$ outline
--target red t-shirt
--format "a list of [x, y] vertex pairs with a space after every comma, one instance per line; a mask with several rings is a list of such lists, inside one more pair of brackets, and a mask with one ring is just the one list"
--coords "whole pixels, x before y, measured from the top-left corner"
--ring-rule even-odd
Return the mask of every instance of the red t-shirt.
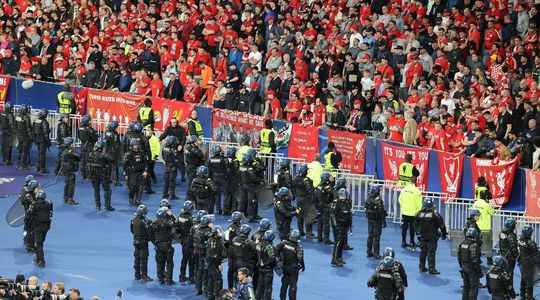
[[316, 126], [322, 126], [323, 120], [323, 118], [326, 112], [324, 105], [318, 105], [320, 106], [315, 106], [313, 112], [313, 125]]
[[393, 116], [388, 119], [387, 125], [389, 129], [390, 134], [389, 135], [389, 139], [393, 141], [402, 142], [403, 142], [403, 136], [401, 131], [392, 129], [392, 127], [396, 127], [401, 130], [403, 129], [406, 123], [405, 119]]
[[303, 104], [298, 100], [294, 100], [296, 101], [289, 101], [286, 106], [286, 108], [291, 109], [295, 109], [298, 111], [294, 112], [288, 112], [287, 115], [287, 119], [289, 122], [298, 121], [299, 115], [300, 117], [300, 112], [302, 108]]
[[434, 140], [433, 147], [435, 150], [446, 151], [449, 149], [448, 144], [447, 134], [444, 129], [438, 130], [436, 130], [436, 129], [432, 131], [432, 137]]

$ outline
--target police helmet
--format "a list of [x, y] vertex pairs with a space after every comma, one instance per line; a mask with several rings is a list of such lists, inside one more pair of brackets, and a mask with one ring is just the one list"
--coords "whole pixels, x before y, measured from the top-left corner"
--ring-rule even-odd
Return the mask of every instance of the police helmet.
[[183, 206], [184, 210], [185, 208], [186, 210], [191, 212], [193, 210], [194, 206], [192, 202], [188, 200], [184, 202]]
[[212, 148], [212, 152], [214, 157], [218, 157], [223, 155], [223, 152], [220, 146], [218, 145], [214, 145]]
[[168, 208], [166, 207], [161, 207], [157, 210], [156, 217], [159, 219], [165, 218], [165, 217], [167, 214]]
[[394, 263], [394, 259], [392, 257], [388, 256], [387, 256], [383, 258], [380, 263], [380, 267], [383, 269], [388, 270], [392, 268], [393, 268]]
[[107, 126], [107, 129], [110, 130], [115, 130], [117, 129], [119, 125], [117, 121], [115, 120], [111, 121]]
[[292, 230], [289, 234], [288, 239], [289, 240], [293, 242], [297, 242], [300, 238], [300, 232], [296, 229]]
[[164, 140], [164, 146], [169, 147], [173, 146], [177, 144], [178, 140], [175, 136], [169, 135], [171, 136], [167, 136]]
[[263, 239], [266, 241], [271, 242], [275, 239], [275, 235], [273, 231], [272, 230], [268, 230], [264, 232]]
[[247, 224], [243, 224], [240, 226], [239, 233], [246, 236], [248, 236], [251, 232], [251, 227]]
[[493, 258], [493, 264], [494, 266], [506, 269], [507, 263], [506, 259], [502, 256], [498, 255], [494, 257]]
[[34, 176], [30, 174], [30, 175], [25, 176], [25, 177], [24, 181], [26, 185], [31, 181], [35, 179], [35, 177]]
[[209, 215], [205, 215], [200, 218], [200, 224], [203, 226], [208, 226], [210, 224], [211, 220]]
[[137, 122], [133, 121], [128, 125], [128, 131], [133, 132], [135, 131], [135, 123]]
[[142, 124], [138, 122], [135, 122], [133, 125], [134, 132], [140, 133], [141, 131], [142, 133], [143, 128]]
[[36, 198], [42, 200], [46, 199], [46, 197], [47, 197], [45, 192], [43, 191], [39, 191], [38, 193], [37, 191]]
[[371, 186], [370, 187], [370, 194], [373, 195], [379, 195], [380, 193], [380, 189], [381, 189], [380, 185], [373, 185]]
[[99, 151], [103, 150], [104, 144], [105, 143], [101, 140], [98, 140], [94, 145], [94, 151]]
[[434, 209], [434, 204], [432, 199], [430, 198], [426, 198], [423, 203], [422, 209], [426, 210], [430, 210]]
[[238, 211], [234, 211], [231, 216], [231, 221], [234, 222], [240, 222], [242, 219], [242, 213]]
[[41, 109], [38, 114], [38, 118], [43, 119], [45, 119], [48, 115], [48, 110], [44, 109]]
[[472, 227], [469, 227], [466, 232], [465, 236], [467, 239], [471, 239], [473, 240], [477, 239], [478, 233], [477, 229]]
[[187, 144], [196, 143], [198, 139], [196, 135], [189, 135], [186, 139], [186, 142], [189, 143]]
[[282, 187], [277, 191], [279, 192], [276, 192], [275, 196], [279, 198], [284, 198], [288, 196], [289, 196], [289, 189], [286, 187]]
[[232, 147], [228, 147], [226, 151], [226, 157], [229, 158], [235, 158], [236, 154], [236, 148]]
[[328, 172], [323, 172], [321, 175], [321, 182], [329, 182], [331, 177], [331, 174]]
[[337, 178], [335, 182], [335, 189], [339, 189], [347, 187], [346, 186], [346, 179], [343, 177], [341, 176]]
[[290, 167], [290, 161], [287, 159], [282, 159], [279, 161], [279, 165], [280, 169], [289, 169]]
[[81, 118], [80, 125], [83, 126], [89, 126], [91, 122], [91, 119], [89, 115], [85, 115]]
[[29, 181], [27, 185], [27, 186], [29, 190], [33, 190], [37, 188], [39, 185], [38, 181], [34, 179], [30, 181]]
[[395, 257], [395, 253], [393, 249], [394, 248], [388, 247], [387, 246], [384, 250], [383, 255], [383, 257], [387, 257], [388, 256], [393, 258]]
[[471, 209], [469, 212], [469, 217], [474, 218], [478, 217], [480, 214], [480, 212], [476, 209]]
[[197, 169], [197, 176], [200, 177], [208, 177], [208, 172], [209, 174], [208, 168], [209, 167], [207, 167], [203, 165], [204, 166], [199, 166]]
[[11, 112], [13, 107], [12, 107], [11, 103], [7, 102], [5, 102], [4, 105], [4, 110], [6, 113], [10, 113]]
[[170, 208], [170, 204], [168, 199], [162, 199], [160, 202], [160, 207], [165, 207]]
[[197, 213], [200, 219], [201, 217], [202, 219], [202, 216], [206, 215], [209, 213], [205, 210], [198, 210]]
[[341, 188], [338, 192], [338, 198], [341, 199], [347, 199], [348, 197], [347, 190], [345, 188]]
[[137, 207], [136, 214], [140, 216], [145, 216], [147, 214], [148, 210], [147, 206], [143, 204], [141, 204]]
[[264, 231], [270, 230], [272, 225], [271, 221], [269, 219], [265, 218], [264, 218], [260, 220], [259, 225], [259, 230]]
[[63, 140], [63, 144], [67, 146], [71, 146], [73, 143], [73, 138], [71, 137], [64, 137]]
[[530, 225], [527, 225], [523, 227], [521, 233], [521, 237], [525, 239], [530, 239], [532, 237], [533, 229]]
[[515, 229], [516, 223], [515, 219], [507, 219], [504, 224], [504, 229], [506, 230], [513, 231]]
[[300, 165], [297, 170], [296, 175], [299, 176], [306, 176], [308, 171], [308, 169], [307, 165]]
[[194, 211], [196, 212], [192, 214], [193, 218], [192, 220], [194, 224], [199, 224], [201, 218], [201, 214], [200, 216], [198, 211]]

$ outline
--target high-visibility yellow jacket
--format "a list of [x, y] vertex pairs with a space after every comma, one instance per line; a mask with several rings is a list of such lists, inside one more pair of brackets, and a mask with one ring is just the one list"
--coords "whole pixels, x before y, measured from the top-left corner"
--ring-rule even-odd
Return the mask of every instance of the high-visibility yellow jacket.
[[150, 149], [152, 160], [156, 160], [158, 156], [159, 158], [160, 152], [160, 143], [159, 138], [154, 135], [153, 135], [147, 140], [149, 141]]
[[421, 210], [422, 206], [422, 194], [420, 189], [411, 183], [407, 183], [402, 189], [399, 198], [400, 209], [403, 216], [415, 216]]
[[495, 210], [492, 205], [488, 202], [482, 199], [476, 199], [473, 205], [473, 209], [475, 209], [479, 211], [480, 215], [478, 218], [477, 223], [478, 226], [481, 231], [490, 231], [491, 229], [491, 224], [493, 213], [494, 215]]
[[311, 179], [313, 183], [314, 188], [318, 187], [320, 184], [321, 180], [321, 176], [324, 171], [323, 167], [319, 161], [314, 161], [308, 164], [308, 170], [307, 177]]
[[260, 135], [260, 147], [259, 152], [262, 153], [271, 153], [272, 149], [271, 150], [270, 139], [270, 135], [272, 131], [273, 130], [265, 128], [261, 130]]

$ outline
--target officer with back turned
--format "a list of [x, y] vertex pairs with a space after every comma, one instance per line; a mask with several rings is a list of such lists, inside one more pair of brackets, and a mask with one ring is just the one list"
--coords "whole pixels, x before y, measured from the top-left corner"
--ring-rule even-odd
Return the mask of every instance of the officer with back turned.
[[163, 189], [162, 198], [172, 200], [177, 199], [176, 194], [176, 181], [178, 168], [178, 164], [180, 153], [178, 150], [178, 139], [174, 136], [171, 135], [166, 137], [163, 141], [162, 158], [165, 164], [164, 180], [163, 178], [164, 185]]
[[172, 279], [173, 271], [173, 266], [174, 248], [172, 247], [173, 233], [173, 225], [167, 215], [168, 208], [164, 207], [160, 207], [157, 212], [157, 219], [151, 224], [152, 240], [153, 244], [154, 242], [156, 254], [157, 276], [160, 283], [161, 284], [173, 285], [175, 283]]
[[495, 256], [493, 259], [493, 264], [491, 268], [486, 275], [486, 278], [488, 291], [492, 296], [492, 300], [504, 300], [515, 299], [516, 297], [515, 290], [514, 292], [512, 277], [507, 270], [507, 266], [506, 261], [503, 256]]
[[265, 179], [260, 173], [255, 162], [256, 153], [254, 149], [249, 149], [243, 156], [239, 170], [241, 180], [240, 187], [240, 196], [238, 202], [238, 210], [244, 214], [249, 220], [249, 222], [255, 222], [257, 219], [258, 202], [256, 193], [260, 183]]
[[120, 172], [119, 167], [121, 159], [121, 139], [117, 129], [119, 125], [117, 121], [113, 120], [107, 125], [107, 129], [104, 135], [104, 150], [107, 155], [113, 159], [112, 172], [112, 178], [113, 176], [115, 186], [120, 186]]
[[61, 159], [60, 159], [62, 152], [65, 148], [64, 139], [68, 137], [71, 137], [72, 133], [72, 129], [69, 122], [69, 115], [65, 114], [61, 114], [59, 124], [58, 122], [56, 133], [56, 140], [58, 148], [58, 152], [56, 165], [55, 170], [55, 174], [59, 176], [61, 164]]
[[91, 120], [90, 116], [86, 115], [82, 117], [80, 123], [80, 127], [78, 131], [78, 135], [81, 142], [81, 171], [83, 179], [87, 179], [87, 166], [86, 166], [89, 154], [93, 149], [94, 144], [98, 140], [98, 136], [96, 131], [91, 125]]
[[141, 150], [141, 146], [137, 141], [133, 141], [129, 152], [125, 154], [124, 161], [124, 171], [127, 177], [127, 184], [129, 192], [129, 204], [136, 205], [140, 204], [142, 192], [144, 187], [144, 176], [147, 176], [147, 157]]
[[224, 215], [230, 215], [232, 212], [237, 210], [237, 203], [236, 198], [239, 187], [240, 180], [240, 176], [239, 169], [240, 165], [239, 161], [235, 159], [236, 149], [231, 147], [226, 150], [226, 158], [225, 175], [228, 180], [225, 186], [224, 190], [223, 209]]
[[[193, 279], [194, 273], [192, 257], [193, 259], [193, 241], [191, 235], [191, 231], [193, 224], [193, 213], [194, 207], [191, 201], [185, 201], [176, 221], [176, 231], [180, 237], [180, 242], [182, 246], [182, 256], [180, 269], [179, 282], [186, 282], [190, 279]], [[186, 270], [189, 266], [189, 276], [190, 277], [186, 276]]]
[[538, 253], [538, 248], [536, 243], [532, 239], [533, 229], [530, 225], [526, 225], [522, 230], [518, 244], [519, 250], [519, 256], [518, 260], [520, 268], [521, 277], [520, 288], [520, 293], [521, 299], [528, 300], [534, 300], [534, 286], [536, 266], [536, 261]]
[[[198, 139], [195, 135], [189, 135], [186, 140], [186, 145], [184, 151], [184, 156], [186, 179], [186, 186], [191, 188], [191, 183], [196, 174], [197, 170], [199, 166], [203, 165], [204, 161], [204, 155], [202, 151], [199, 147], [197, 143]], [[188, 190], [187, 200], [195, 201], [196, 199], [190, 198], [189, 189]]]
[[282, 278], [280, 292], [280, 300], [284, 300], [287, 299], [287, 293], [289, 300], [296, 300], [297, 296], [297, 286], [299, 275], [299, 271], [305, 272], [304, 250], [299, 240], [300, 238], [300, 232], [297, 230], [292, 230], [287, 239], [281, 241], [275, 248], [275, 254], [278, 261], [278, 264], [283, 273]]
[[29, 213], [29, 209], [31, 205], [35, 200], [36, 192], [39, 185], [32, 175], [25, 176], [25, 184], [23, 188], [23, 191], [19, 194], [18, 199], [23, 206], [25, 212], [24, 227], [24, 236], [23, 240], [25, 247], [28, 252], [34, 252], [35, 250], [34, 245], [34, 240], [31, 221]]
[[15, 133], [17, 138], [18, 146], [18, 155], [19, 153], [17, 168], [27, 170], [29, 166], [30, 162], [30, 154], [32, 139], [32, 125], [30, 117], [30, 105], [23, 105], [19, 112], [15, 117]]
[[195, 200], [195, 205], [197, 209], [202, 209], [206, 210], [211, 214], [213, 214], [214, 208], [214, 202], [216, 191], [215, 183], [208, 176], [208, 168], [202, 164], [197, 170], [196, 177], [192, 181], [189, 191], [191, 195], [190, 198]]
[[53, 204], [45, 199], [47, 198], [45, 191], [37, 191], [35, 198], [36, 199], [30, 206], [28, 212], [34, 239], [34, 245], [36, 256], [35, 262], [37, 266], [41, 268], [45, 267], [45, 263], [43, 246], [46, 238], [47, 233], [50, 229], [53, 212]]
[[41, 109], [38, 114], [38, 118], [34, 121], [32, 125], [33, 139], [37, 147], [38, 155], [36, 166], [36, 171], [39, 173], [48, 173], [46, 166], [46, 154], [47, 150], [50, 145], [50, 126], [47, 120], [48, 111], [45, 109]]
[[518, 239], [515, 233], [515, 229], [516, 223], [514, 219], [507, 219], [504, 224], [503, 230], [499, 234], [499, 249], [501, 256], [505, 259], [507, 267], [508, 272], [510, 276], [510, 281], [513, 285], [514, 270], [519, 254], [518, 243]]
[[193, 240], [195, 255], [196, 260], [197, 258], [197, 267], [195, 275], [195, 283], [197, 295], [202, 295], [203, 291], [203, 287], [205, 287], [207, 282], [207, 275], [208, 275], [205, 263], [206, 251], [208, 244], [208, 240], [212, 232], [211, 224], [212, 222], [210, 215], [205, 215], [200, 218], [199, 225], [195, 229], [193, 235]]
[[333, 182], [331, 180], [331, 176], [329, 172], [324, 172], [321, 176], [321, 181], [320, 185], [316, 188], [316, 200], [318, 212], [319, 218], [318, 216], [317, 237], [319, 242], [323, 242], [326, 244], [330, 244], [334, 243], [330, 240], [330, 229], [331, 225], [330, 218], [330, 211], [331, 205], [334, 200]]
[[252, 275], [257, 261], [257, 255], [255, 243], [249, 238], [251, 231], [251, 227], [247, 224], [243, 224], [240, 228], [237, 236], [233, 239], [231, 244], [228, 250], [228, 256], [231, 263], [233, 272], [235, 273], [241, 268], [247, 268]]
[[390, 256], [385, 256], [375, 271], [375, 272], [368, 281], [367, 286], [376, 289], [375, 294], [375, 299], [380, 300], [395, 300], [398, 293], [398, 288], [397, 279], [394, 272], [394, 259]]
[[275, 194], [274, 205], [274, 211], [276, 223], [279, 234], [281, 240], [285, 240], [289, 235], [291, 228], [291, 224], [293, 216], [297, 216], [300, 211], [300, 209], [293, 206], [291, 202], [289, 189], [285, 187], [281, 187]]
[[[228, 227], [225, 233], [225, 245], [228, 251], [234, 239], [239, 233], [241, 225], [242, 218], [242, 214], [238, 211], [234, 211], [231, 216], [231, 222]], [[234, 264], [235, 262], [233, 257], [228, 255], [228, 271], [227, 275], [228, 283], [228, 288], [233, 289], [236, 276], [234, 268], [235, 268]]]
[[[469, 228], [473, 228], [477, 230], [477, 232], [481, 232], [479, 227], [478, 226], [477, 222], [480, 215], [479, 211], [475, 209], [469, 209], [469, 214], [467, 218], [466, 223], [463, 230], [463, 235], [465, 236], [468, 229]], [[478, 242], [481, 246], [482, 244], [482, 240], [480, 236], [478, 236]]]
[[417, 178], [420, 174], [418, 170], [413, 164], [413, 158], [412, 154], [406, 154], [405, 157], [405, 161], [399, 165], [399, 183], [403, 186], [404, 186], [409, 183], [416, 183], [416, 180], [413, 181], [413, 179]]
[[468, 228], [465, 239], [458, 247], [458, 262], [460, 267], [460, 271], [463, 281], [462, 299], [467, 299], [474, 300], [478, 298], [479, 279], [483, 276], [481, 268], [481, 263], [480, 259], [481, 253], [481, 246], [478, 244], [477, 239], [479, 234], [477, 230], [473, 228]]
[[258, 277], [256, 289], [256, 298], [262, 300], [272, 300], [273, 271], [276, 266], [276, 262], [275, 249], [272, 243], [275, 238], [275, 234], [272, 230], [268, 230], [261, 236], [260, 242], [257, 246], [257, 264], [256, 269], [258, 273]]
[[61, 156], [61, 174], [65, 177], [64, 196], [64, 203], [70, 205], [79, 205], [74, 199], [76, 177], [75, 173], [79, 170], [79, 162], [81, 159], [80, 155], [75, 152], [73, 145], [73, 139], [70, 137], [66, 137], [64, 140], [64, 149]]
[[[400, 193], [399, 198], [400, 209], [402, 217], [402, 223], [401, 227], [402, 231], [402, 242], [401, 247], [406, 248], [409, 246], [413, 248], [416, 247], [414, 239], [415, 233], [415, 218], [417, 214], [422, 208], [422, 194], [419, 188], [415, 186], [416, 177], [412, 177], [412, 182], [405, 183], [405, 185], [402, 189]], [[407, 244], [406, 241], [407, 229], [409, 232], [410, 244]]]
[[436, 275], [440, 274], [440, 272], [436, 270], [436, 256], [437, 244], [440, 237], [445, 241], [447, 237], [447, 231], [442, 217], [436, 210], [432, 199], [429, 198], [424, 201], [423, 206], [416, 216], [416, 224], [415, 224], [417, 236], [420, 243], [421, 252], [420, 255], [419, 264], [420, 272], [427, 272], [425, 265], [427, 257], [429, 269], [429, 274]]
[[122, 146], [124, 154], [130, 151], [131, 144], [138, 143], [141, 149], [140, 151], [145, 155], [147, 160], [152, 159], [150, 146], [148, 140], [143, 132], [143, 126], [138, 122], [133, 122], [129, 124], [128, 129], [124, 137], [123, 142], [123, 146]]
[[146, 217], [148, 210], [146, 206], [141, 204], [138, 207], [130, 225], [130, 229], [133, 236], [134, 254], [134, 264], [135, 280], [141, 280], [146, 282], [154, 280], [149, 277], [147, 272], [148, 266], [148, 258], [149, 254], [148, 247], [148, 243], [151, 239], [150, 222]]
[[228, 183], [229, 177], [227, 177], [226, 170], [227, 164], [227, 160], [224, 156], [221, 148], [219, 145], [215, 145], [212, 150], [213, 153], [208, 162], [209, 175], [212, 180], [215, 184], [216, 189], [215, 198], [215, 208], [218, 214], [223, 215], [223, 199], [225, 187]]
[[[263, 239], [263, 237], [266, 231], [271, 230], [272, 224], [270, 220], [265, 218], [264, 218], [260, 220], [258, 228], [251, 236], [251, 239], [255, 244], [257, 250], [257, 252], [260, 247], [262, 243]], [[259, 276], [259, 270], [256, 266], [253, 271], [253, 283], [256, 290], [257, 290], [258, 286]]]
[[342, 267], [345, 263], [343, 260], [343, 252], [345, 244], [345, 238], [352, 226], [352, 203], [345, 188], [338, 191], [338, 196], [336, 200], [332, 203], [331, 210], [331, 217], [335, 220], [336, 232], [336, 239], [333, 251], [331, 264], [335, 267]]
[[313, 217], [311, 214], [312, 205], [314, 208], [313, 198], [314, 194], [313, 183], [311, 179], [307, 177], [308, 169], [307, 165], [302, 165], [298, 167], [296, 175], [293, 180], [293, 193], [298, 207], [301, 211], [297, 218], [298, 223], [298, 227], [301, 236], [305, 236], [307, 230], [307, 239], [313, 239], [312, 226], [313, 222], [312, 221]]
[[206, 295], [208, 300], [215, 300], [223, 287], [222, 264], [226, 256], [226, 250], [223, 237], [223, 229], [219, 226], [214, 226], [208, 239], [206, 251], [207, 280], [206, 289]]
[[151, 129], [153, 129], [155, 121], [154, 114], [154, 112], [152, 108], [152, 102], [150, 98], [145, 98], [144, 102], [142, 107], [140, 107], [137, 119], [142, 125], [145, 129], [148, 125]]
[[89, 155], [87, 165], [88, 169], [87, 173], [92, 183], [94, 191], [94, 199], [97, 212], [101, 211], [101, 203], [100, 196], [101, 187], [103, 187], [104, 192], [105, 206], [104, 206], [107, 211], [115, 211], [111, 204], [111, 176], [113, 163], [113, 159], [108, 154], [104, 152], [104, 142], [100, 140], [95, 143], [93, 150]]
[[203, 210], [195, 210], [193, 217], [193, 225], [190, 232], [190, 235], [193, 248], [192, 253], [192, 260], [191, 258], [193, 269], [193, 277], [190, 278], [190, 284], [196, 284], [198, 276], [200, 256], [204, 253], [199, 253], [199, 249], [195, 247], [196, 243], [196, 239], [200, 238], [198, 237], [199, 232], [199, 227], [201, 226], [200, 221], [203, 216], [207, 215], [207, 212]]
[[1, 147], [3, 163], [6, 165], [12, 165], [13, 138], [15, 133], [15, 117], [13, 113], [13, 109], [10, 103], [5, 102], [3, 111], [0, 111], [0, 133]]
[[386, 221], [385, 219], [387, 214], [385, 209], [384, 204], [380, 196], [380, 186], [372, 186], [369, 194], [365, 204], [365, 211], [368, 221], [367, 255], [368, 258], [373, 257], [376, 259], [380, 259], [380, 237], [382, 233], [382, 228], [386, 227]]
[[292, 188], [292, 180], [293, 182], [292, 176], [290, 170], [290, 161], [286, 159], [283, 159], [279, 161], [279, 167], [278, 171], [274, 176], [274, 183], [273, 185], [274, 193], [278, 191], [280, 187], [286, 187], [290, 189]]
[[397, 291], [397, 295], [396, 300], [404, 300], [405, 290], [408, 285], [407, 275], [402, 263], [395, 258], [395, 254], [394, 250], [390, 247], [386, 247], [383, 254], [383, 257], [390, 257], [394, 260], [393, 273], [396, 285]]

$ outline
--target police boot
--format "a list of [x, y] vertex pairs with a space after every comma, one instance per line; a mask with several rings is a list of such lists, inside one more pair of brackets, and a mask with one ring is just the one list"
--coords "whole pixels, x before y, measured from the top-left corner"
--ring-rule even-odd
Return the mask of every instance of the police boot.
[[429, 270], [429, 274], [434, 275], [439, 275], [440, 273], [439, 271], [434, 268], [433, 268]]
[[42, 268], [46, 267], [44, 266], [46, 265], [44, 260], [37, 260], [36, 258], [35, 263], [38, 266], [36, 267]]
[[150, 277], [146, 275], [142, 275], [141, 277], [141, 281], [146, 282], [150, 282], [154, 280]]
[[331, 263], [332, 267], [343, 267], [344, 264], [340, 261], [339, 260], [333, 259]]

